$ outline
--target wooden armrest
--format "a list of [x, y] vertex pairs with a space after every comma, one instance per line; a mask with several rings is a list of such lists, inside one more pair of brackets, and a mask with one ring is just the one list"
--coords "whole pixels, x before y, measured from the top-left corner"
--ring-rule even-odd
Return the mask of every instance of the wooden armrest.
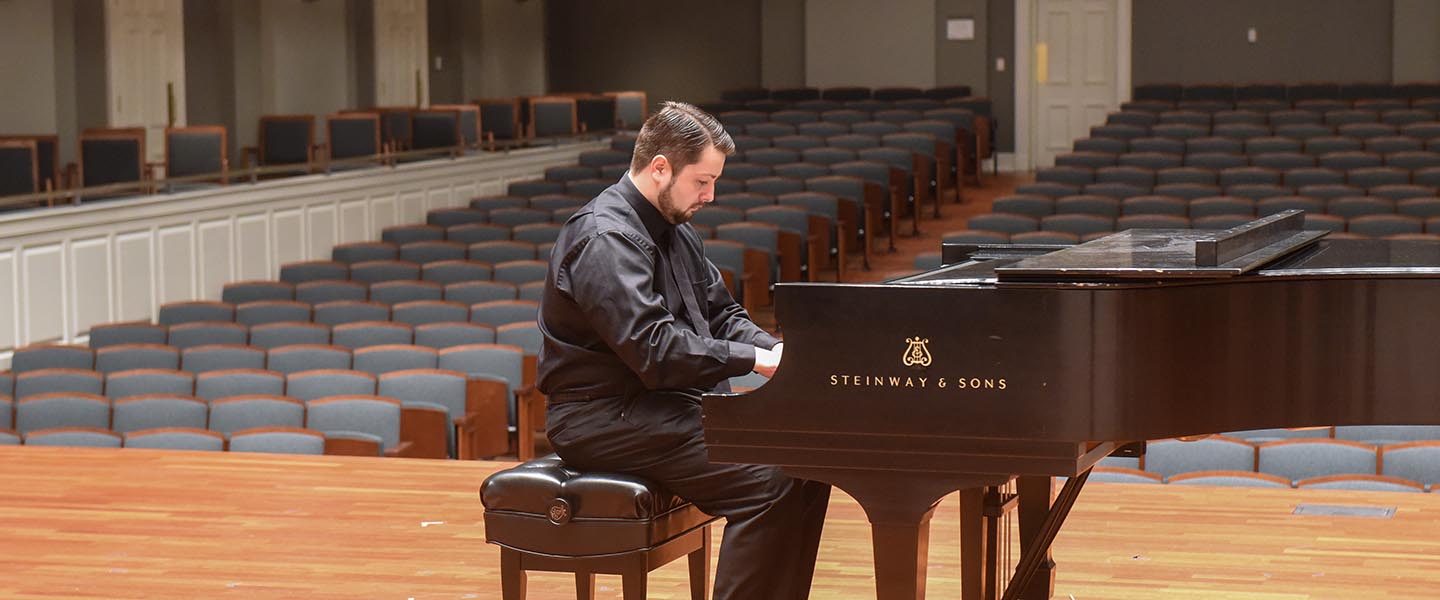
[[392, 448], [384, 452], [382, 456], [389, 457], [421, 457], [413, 454], [414, 450], [414, 445], [410, 442], [402, 441]]
[[516, 417], [517, 428], [516, 445], [517, 458], [521, 461], [525, 461], [535, 458], [535, 432], [539, 429], [543, 431], [545, 420], [545, 396], [535, 388], [528, 386], [515, 391], [517, 408]]
[[406, 445], [405, 453], [395, 455], [418, 458], [448, 458], [448, 414], [443, 408], [427, 406], [404, 406], [401, 413], [400, 434], [402, 443]]
[[465, 414], [455, 419], [459, 459], [470, 459], [497, 456], [505, 453], [509, 447], [508, 422], [508, 400], [506, 384], [500, 381], [471, 377], [467, 381]]
[[778, 234], [779, 247], [777, 259], [779, 263], [779, 281], [783, 282], [798, 281], [802, 280], [801, 263], [802, 242], [799, 234], [786, 230], [780, 230]]
[[324, 444], [324, 455], [362, 456], [375, 457], [381, 455], [379, 442], [371, 440], [344, 438], [336, 438], [326, 437]]
[[744, 272], [739, 274], [744, 284], [744, 298], [743, 303], [747, 310], [752, 312], [758, 307], [770, 304], [770, 294], [769, 285], [771, 276], [770, 261], [767, 255], [762, 251], [752, 248], [745, 248], [744, 253]]

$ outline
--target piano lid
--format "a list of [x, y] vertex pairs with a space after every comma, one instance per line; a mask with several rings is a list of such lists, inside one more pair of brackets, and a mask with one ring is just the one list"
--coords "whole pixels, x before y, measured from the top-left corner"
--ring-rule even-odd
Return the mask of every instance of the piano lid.
[[1085, 243], [993, 267], [999, 281], [1044, 281], [1048, 282], [1087, 281], [1101, 282], [1190, 278], [1226, 278], [1248, 273], [1308, 245], [1324, 236], [1326, 231], [1303, 231], [1303, 211], [1289, 210], [1222, 231], [1200, 230], [1128, 230]]

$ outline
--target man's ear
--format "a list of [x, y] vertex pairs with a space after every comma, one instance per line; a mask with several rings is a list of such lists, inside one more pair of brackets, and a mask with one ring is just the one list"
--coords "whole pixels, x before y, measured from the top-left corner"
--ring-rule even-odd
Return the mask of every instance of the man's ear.
[[658, 179], [669, 177], [670, 166], [667, 158], [662, 154], [658, 154], [651, 159], [650, 165], [653, 176]]

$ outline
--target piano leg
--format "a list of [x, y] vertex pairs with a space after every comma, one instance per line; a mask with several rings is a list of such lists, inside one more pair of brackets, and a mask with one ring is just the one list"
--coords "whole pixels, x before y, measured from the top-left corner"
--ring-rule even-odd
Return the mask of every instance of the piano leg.
[[1090, 473], [1088, 469], [1067, 480], [1044, 519], [1036, 530], [1033, 545], [1022, 552], [1020, 562], [1001, 600], [1018, 600], [1023, 592], [1029, 588], [1032, 578], [1040, 569], [1042, 563], [1049, 562], [1050, 546], [1073, 505]]
[[[1017, 484], [1020, 538], [1022, 555], [1035, 547], [1041, 524], [1050, 508], [1050, 500], [1053, 494], [1053, 479], [1048, 476], [1022, 476], [1017, 478]], [[1048, 600], [1053, 595], [1055, 564], [1047, 545], [1037, 571], [1026, 589], [1021, 591], [1021, 599], [1026, 600]]]
[[872, 472], [837, 473], [833, 470], [813, 473], [786, 468], [787, 472], [796, 477], [826, 481], [846, 492], [862, 506], [871, 525], [875, 564], [877, 600], [921, 600], [925, 597], [930, 519], [936, 506], [946, 494], [957, 488], [983, 485], [983, 482], [957, 484], [954, 480], [946, 480], [943, 474], [916, 474], [912, 477], [877, 478]]

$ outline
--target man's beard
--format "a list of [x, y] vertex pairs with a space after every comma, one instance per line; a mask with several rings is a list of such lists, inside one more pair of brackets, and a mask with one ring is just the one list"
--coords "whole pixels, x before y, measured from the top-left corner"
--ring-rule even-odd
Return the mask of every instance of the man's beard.
[[675, 225], [683, 224], [689, 221], [692, 215], [687, 213], [684, 209], [675, 206], [673, 197], [671, 191], [677, 181], [673, 178], [658, 194], [658, 205], [663, 216], [670, 222]]

